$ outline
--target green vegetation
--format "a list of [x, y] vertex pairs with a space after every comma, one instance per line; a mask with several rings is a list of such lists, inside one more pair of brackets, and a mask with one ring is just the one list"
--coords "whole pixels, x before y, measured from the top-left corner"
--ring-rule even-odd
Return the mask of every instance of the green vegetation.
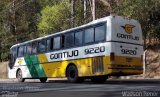
[[50, 34], [57, 31], [64, 30], [70, 27], [70, 25], [68, 25], [70, 21], [68, 19], [70, 18], [71, 8], [71, 4], [67, 1], [63, 1], [65, 2], [60, 2], [56, 4], [53, 5], [55, 6], [46, 6], [41, 12], [42, 14], [40, 22], [38, 23], [38, 27], [40, 31], [44, 32], [45, 33], [40, 33], [40, 36], [42, 36]]
[[[92, 0], [1, 0], [0, 3], [0, 61], [4, 61], [8, 60], [8, 56], [9, 48], [13, 45], [17, 43], [32, 39], [49, 34], [58, 32], [67, 29], [71, 28], [74, 26], [78, 26], [89, 22], [92, 21]], [[143, 32], [143, 36], [145, 40], [149, 41], [150, 44], [152, 40], [159, 41], [160, 37], [159, 31], [160, 29], [159, 20], [160, 22], [160, 1], [158, 0], [95, 0], [96, 8], [96, 15], [95, 13], [96, 18], [99, 18], [110, 15], [110, 13], [114, 13], [118, 15], [124, 16], [136, 19], [141, 22]]]

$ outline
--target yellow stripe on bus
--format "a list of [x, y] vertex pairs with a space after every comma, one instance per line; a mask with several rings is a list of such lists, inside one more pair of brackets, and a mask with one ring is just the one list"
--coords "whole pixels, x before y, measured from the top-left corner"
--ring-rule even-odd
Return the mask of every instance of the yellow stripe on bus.
[[[130, 74], [139, 74], [143, 72], [143, 70], [139, 70], [125, 69], [124, 70], [120, 69], [119, 70], [117, 69], [113, 70], [115, 69], [108, 69], [114, 66], [115, 68], [116, 66], [119, 67], [128, 65], [135, 66], [143, 66], [143, 65], [140, 58], [128, 57], [117, 56], [115, 57], [115, 61], [110, 61], [110, 56], [103, 56], [103, 63], [104, 72], [97, 72], [93, 74], [92, 70], [92, 66], [93, 62], [92, 63], [92, 58], [88, 58], [72, 60], [56, 62], [51, 62], [49, 63], [47, 59], [45, 54], [41, 54], [39, 55], [38, 56], [38, 57], [42, 66], [47, 77], [65, 77], [66, 71], [66, 67], [67, 69], [68, 64], [72, 63], [76, 65], [78, 69], [79, 74], [77, 75], [82, 76], [91, 76], [102, 75], [113, 74], [117, 73], [117, 74], [122, 71], [125, 73]], [[127, 60], [130, 61], [132, 62], [127, 62]]]

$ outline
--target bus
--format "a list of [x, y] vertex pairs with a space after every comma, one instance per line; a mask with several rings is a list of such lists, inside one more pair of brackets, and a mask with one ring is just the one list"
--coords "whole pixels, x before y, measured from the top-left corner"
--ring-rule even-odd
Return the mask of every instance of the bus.
[[142, 32], [140, 24], [137, 20], [127, 18], [120, 16], [115, 16], [111, 15], [106, 17], [95, 20], [91, 22], [78, 27], [73, 28], [60, 32], [49, 35], [32, 40], [20, 43], [14, 45], [10, 48], [8, 76], [10, 78], [17, 78], [19, 82], [23, 82], [27, 79], [40, 79], [40, 82], [46, 82], [48, 78], [67, 78], [68, 81], [73, 83], [78, 82], [82, 82], [86, 79], [91, 79], [92, 82], [98, 83], [102, 83], [106, 81], [109, 76], [120, 76], [137, 75], [143, 73], [143, 51]]

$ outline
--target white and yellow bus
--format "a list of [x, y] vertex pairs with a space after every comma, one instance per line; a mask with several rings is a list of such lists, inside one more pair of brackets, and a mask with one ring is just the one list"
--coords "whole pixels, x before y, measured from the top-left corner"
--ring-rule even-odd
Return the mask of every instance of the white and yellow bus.
[[66, 77], [71, 82], [81, 82], [85, 79], [90, 79], [94, 82], [105, 82], [108, 76], [121, 76], [143, 74], [143, 62], [142, 58], [143, 52], [142, 33], [140, 23], [133, 19], [129, 19], [119, 16], [108, 16], [91, 22], [87, 24], [57, 33], [32, 40], [14, 45], [10, 48], [10, 52], [9, 69], [8, 74], [9, 78], [17, 78], [20, 82], [24, 82], [25, 79], [40, 79], [41, 82], [46, 82], [48, 78], [57, 78]]

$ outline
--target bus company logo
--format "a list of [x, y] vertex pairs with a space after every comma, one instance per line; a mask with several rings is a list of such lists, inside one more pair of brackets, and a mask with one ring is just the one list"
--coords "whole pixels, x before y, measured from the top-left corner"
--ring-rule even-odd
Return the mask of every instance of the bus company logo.
[[21, 65], [23, 60], [21, 59], [19, 59], [18, 62], [19, 65]]
[[133, 29], [135, 26], [134, 25], [126, 24], [125, 26], [121, 26], [125, 31], [126, 33], [131, 34], [133, 30]]

